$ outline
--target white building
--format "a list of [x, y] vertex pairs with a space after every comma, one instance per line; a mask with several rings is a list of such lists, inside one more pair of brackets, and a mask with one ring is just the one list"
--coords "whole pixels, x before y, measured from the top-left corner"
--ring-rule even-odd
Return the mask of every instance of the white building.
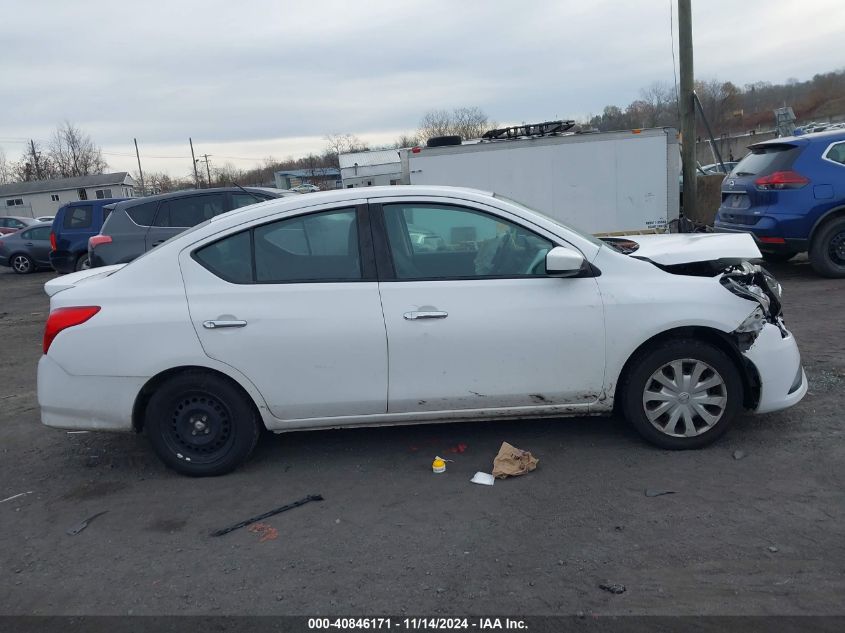
[[401, 178], [401, 166], [399, 150], [392, 149], [390, 150], [377, 150], [340, 154], [339, 159], [343, 187], [347, 188], [386, 185], [399, 185]]
[[61, 206], [69, 202], [98, 199], [135, 197], [136, 181], [126, 172], [47, 180], [14, 183], [0, 186], [0, 215], [35, 217], [54, 215]]

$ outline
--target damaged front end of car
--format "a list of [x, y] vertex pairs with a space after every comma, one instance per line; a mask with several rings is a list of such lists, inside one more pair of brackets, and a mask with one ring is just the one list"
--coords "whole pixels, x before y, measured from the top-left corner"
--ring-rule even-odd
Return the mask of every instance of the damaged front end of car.
[[734, 331], [740, 351], [749, 349], [766, 324], [770, 323], [778, 328], [784, 338], [789, 335], [783, 323], [782, 306], [782, 286], [764, 267], [745, 261], [730, 265], [724, 269], [719, 280], [722, 286], [737, 296], [756, 302], [758, 305], [752, 312]]

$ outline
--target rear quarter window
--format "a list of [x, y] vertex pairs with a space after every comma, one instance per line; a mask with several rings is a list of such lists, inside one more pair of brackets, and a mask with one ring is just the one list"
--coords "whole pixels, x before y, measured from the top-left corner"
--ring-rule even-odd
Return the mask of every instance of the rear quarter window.
[[140, 226], [148, 227], [152, 225], [155, 215], [158, 202], [149, 202], [130, 207], [126, 209], [126, 213], [134, 223]]

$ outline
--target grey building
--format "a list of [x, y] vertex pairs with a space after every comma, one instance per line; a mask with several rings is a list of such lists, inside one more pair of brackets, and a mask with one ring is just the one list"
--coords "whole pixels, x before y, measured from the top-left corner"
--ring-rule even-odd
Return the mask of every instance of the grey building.
[[23, 182], [0, 185], [0, 214], [33, 217], [54, 215], [62, 205], [72, 201], [136, 196], [136, 181], [126, 172], [112, 173], [57, 179]]
[[399, 150], [392, 149], [390, 150], [377, 150], [340, 154], [339, 159], [342, 179], [344, 188], [400, 184], [402, 170]]

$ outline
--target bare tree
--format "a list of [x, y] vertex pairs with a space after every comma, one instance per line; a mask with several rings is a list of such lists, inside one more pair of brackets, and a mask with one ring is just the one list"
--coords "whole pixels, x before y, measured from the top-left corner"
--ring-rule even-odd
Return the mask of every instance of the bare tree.
[[12, 165], [7, 159], [4, 151], [0, 147], [0, 185], [5, 184], [12, 182]]
[[[369, 150], [368, 144], [353, 134], [345, 133], [347, 134], [329, 134], [324, 137], [327, 143], [325, 156], [331, 157], [333, 167], [339, 167], [339, 154], [344, 153]], [[310, 158], [306, 158], [307, 161], [313, 162]]]
[[437, 109], [426, 112], [421, 120], [417, 134], [418, 140], [422, 142], [436, 136], [455, 135], [459, 136], [464, 140], [480, 137], [486, 131], [496, 126], [482, 110], [476, 106], [454, 108], [451, 112], [443, 109]]
[[103, 173], [108, 166], [102, 155], [100, 148], [96, 146], [89, 135], [68, 121], [66, 121], [56, 129], [49, 144], [49, 157], [61, 177], [71, 177]]
[[416, 134], [410, 133], [412, 134], [401, 134], [394, 142], [391, 147], [391, 149], [396, 149], [413, 147], [420, 144], [420, 140]]

